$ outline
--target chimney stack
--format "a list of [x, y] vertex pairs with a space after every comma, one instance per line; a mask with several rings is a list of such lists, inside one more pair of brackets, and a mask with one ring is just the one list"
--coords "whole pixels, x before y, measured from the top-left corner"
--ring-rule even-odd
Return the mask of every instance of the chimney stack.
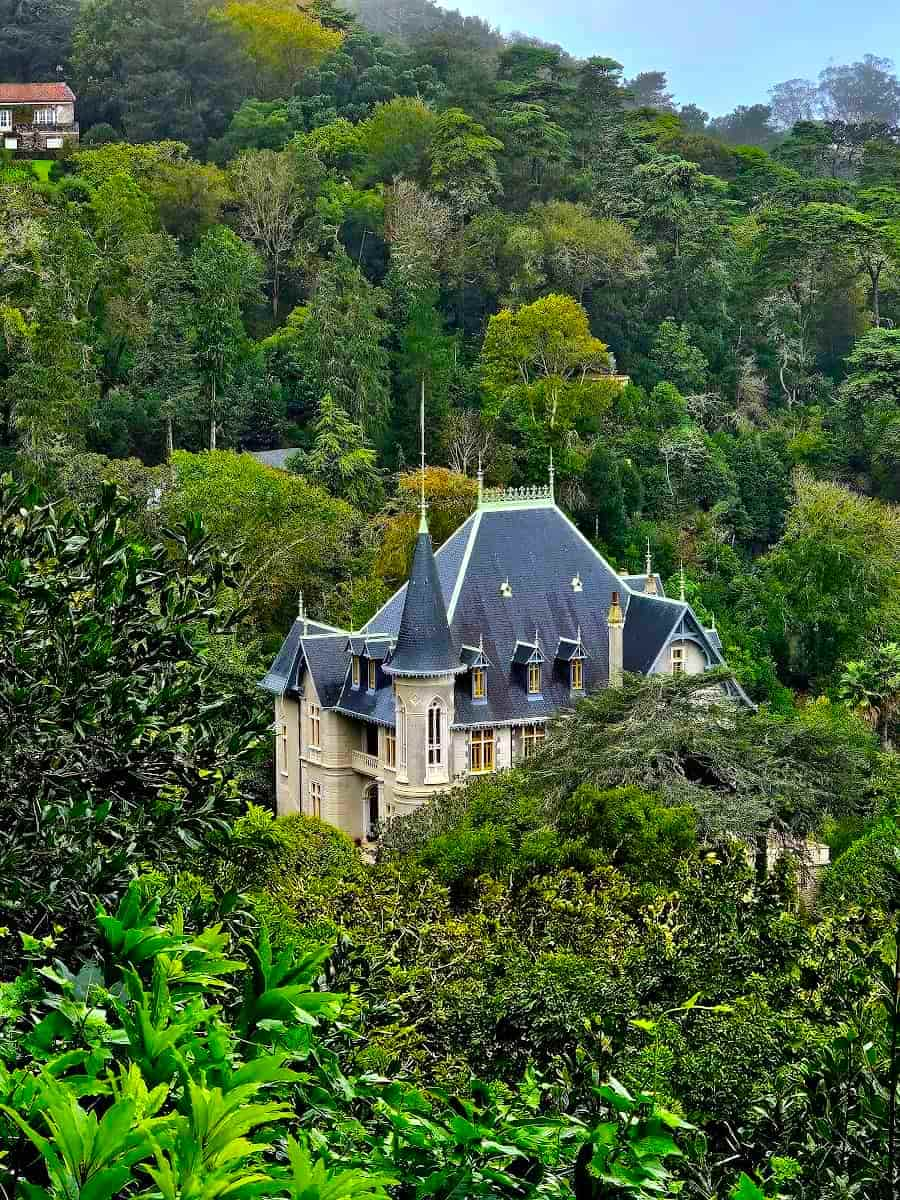
[[623, 682], [624, 658], [624, 629], [625, 617], [620, 602], [620, 595], [618, 591], [613, 591], [611, 599], [611, 603], [607, 617], [609, 645], [609, 687], [621, 687]]

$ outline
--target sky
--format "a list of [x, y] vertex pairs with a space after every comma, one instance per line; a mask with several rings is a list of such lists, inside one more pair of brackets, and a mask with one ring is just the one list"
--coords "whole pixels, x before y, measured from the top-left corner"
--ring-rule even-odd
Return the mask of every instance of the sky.
[[506, 33], [518, 30], [558, 44], [579, 57], [596, 54], [612, 57], [623, 64], [627, 76], [642, 70], [665, 70], [678, 104], [696, 103], [713, 117], [733, 110], [737, 105], [766, 102], [771, 85], [793, 77], [815, 78], [826, 64], [858, 61], [866, 52], [900, 61], [900, 5], [893, 0], [858, 0], [857, 5], [841, 0], [689, 0], [489, 0], [440, 0], [441, 6], [480, 16]]

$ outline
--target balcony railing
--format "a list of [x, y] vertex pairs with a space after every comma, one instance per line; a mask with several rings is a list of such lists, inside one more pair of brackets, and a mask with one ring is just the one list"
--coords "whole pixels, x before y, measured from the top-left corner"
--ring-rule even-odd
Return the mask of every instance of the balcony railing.
[[373, 754], [369, 754], [362, 751], [353, 751], [351, 754], [351, 764], [353, 768], [363, 774], [373, 777], [378, 777], [380, 773], [379, 766], [378, 756]]

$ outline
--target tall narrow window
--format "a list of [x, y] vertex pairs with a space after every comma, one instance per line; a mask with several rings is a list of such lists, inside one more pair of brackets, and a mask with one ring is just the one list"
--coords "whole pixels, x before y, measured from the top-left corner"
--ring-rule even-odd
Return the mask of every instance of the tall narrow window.
[[474, 668], [472, 672], [472, 698], [475, 700], [482, 700], [486, 698], [487, 688], [486, 672], [484, 668]]
[[318, 781], [311, 780], [309, 783], [309, 815], [320, 818], [322, 813], [322, 784]]
[[541, 665], [538, 663], [532, 663], [528, 665], [528, 693], [534, 695], [541, 694]]
[[579, 659], [574, 659], [571, 664], [571, 686], [572, 690], [577, 691], [583, 690], [583, 661]]
[[280, 748], [280, 769], [283, 774], [288, 774], [288, 727], [286, 723], [281, 723], [279, 734]]
[[369, 658], [368, 663], [368, 678], [367, 683], [369, 691], [376, 691], [377, 673], [377, 665], [375, 661]]
[[526, 726], [523, 731], [523, 752], [525, 760], [531, 758], [541, 747], [544, 741], [545, 735], [545, 728], [541, 725], [535, 725], [533, 726]]
[[495, 742], [494, 731], [491, 727], [472, 730], [470, 741], [470, 770], [472, 774], [493, 772], [495, 763]]
[[671, 650], [671, 655], [672, 673], [676, 675], [684, 672], [685, 668], [685, 648], [682, 646], [673, 646]]
[[12, 110], [8, 109], [0, 109], [0, 130], [8, 130], [12, 128]]
[[319, 748], [321, 744], [321, 717], [320, 706], [315, 704], [309, 704], [309, 728], [310, 746]]
[[401, 769], [405, 769], [407, 765], [407, 719], [405, 706], [399, 702], [396, 707], [396, 713], [397, 731], [399, 743], [399, 765]]
[[352, 657], [352, 686], [355, 688], [359, 688], [361, 675], [360, 674], [360, 658], [357, 654]]
[[385, 732], [385, 765], [391, 768], [396, 768], [397, 750], [397, 739], [395, 730], [388, 728]]
[[427, 763], [429, 768], [441, 767], [443, 759], [443, 733], [442, 729], [443, 707], [439, 701], [433, 701], [429, 708], [427, 716]]

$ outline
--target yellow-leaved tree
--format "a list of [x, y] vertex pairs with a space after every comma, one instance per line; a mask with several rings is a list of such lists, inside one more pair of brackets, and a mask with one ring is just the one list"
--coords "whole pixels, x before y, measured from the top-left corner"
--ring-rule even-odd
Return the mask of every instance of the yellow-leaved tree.
[[324, 57], [339, 47], [343, 37], [341, 32], [326, 28], [296, 0], [233, 0], [214, 12], [215, 16], [232, 29], [258, 69], [258, 92], [262, 98], [272, 98], [291, 94], [294, 85], [306, 70], [317, 65]]

